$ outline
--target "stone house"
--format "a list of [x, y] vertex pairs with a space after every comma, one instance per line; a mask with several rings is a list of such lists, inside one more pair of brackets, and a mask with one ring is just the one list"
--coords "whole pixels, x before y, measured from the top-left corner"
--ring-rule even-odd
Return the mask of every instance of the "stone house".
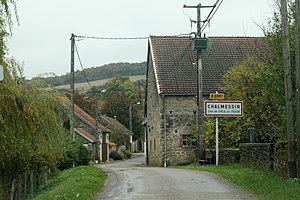
[[76, 139], [77, 139], [90, 148], [92, 156], [92, 160], [97, 161], [105, 162], [109, 160], [109, 134], [112, 132], [100, 123], [98, 125], [98, 136], [99, 146], [97, 146], [97, 141], [96, 124], [96, 120], [88, 114], [75, 104], [74, 107], [74, 130], [76, 134]]
[[[150, 36], [148, 43], [145, 102], [144, 121], [146, 145], [146, 160], [147, 164], [155, 166], [176, 165], [192, 162], [195, 157], [196, 144], [192, 139], [192, 127], [196, 124], [197, 110], [197, 102], [196, 98], [197, 90], [197, 58], [196, 53], [192, 48], [192, 42], [190, 37], [176, 36]], [[214, 93], [219, 90], [222, 84], [221, 79], [226, 71], [237, 63], [248, 57], [257, 57], [264, 58], [266, 50], [266, 43], [264, 37], [211, 37], [211, 47], [202, 53], [203, 77], [203, 96], [207, 98], [210, 93]]]

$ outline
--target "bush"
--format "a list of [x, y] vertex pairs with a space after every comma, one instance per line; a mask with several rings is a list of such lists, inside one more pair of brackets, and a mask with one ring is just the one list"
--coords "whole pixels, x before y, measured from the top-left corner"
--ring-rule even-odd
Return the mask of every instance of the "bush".
[[67, 169], [73, 167], [73, 165], [75, 166], [84, 165], [88, 165], [90, 160], [90, 154], [87, 148], [83, 146], [80, 142], [76, 141], [77, 142], [72, 142], [71, 145], [68, 145], [68, 149], [63, 159], [60, 160], [58, 164], [58, 168], [61, 170]]
[[124, 155], [124, 156], [126, 159], [130, 159], [132, 156], [132, 151], [128, 150], [125, 150], [125, 149], [121, 151]]
[[118, 153], [117, 151], [113, 151], [109, 153], [111, 154], [108, 156], [114, 160], [123, 160], [124, 159], [124, 155], [121, 151], [121, 153]]

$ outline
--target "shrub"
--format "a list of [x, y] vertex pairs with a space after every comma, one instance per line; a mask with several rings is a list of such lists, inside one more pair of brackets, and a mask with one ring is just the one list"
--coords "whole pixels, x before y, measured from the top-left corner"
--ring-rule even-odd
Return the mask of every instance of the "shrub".
[[125, 149], [121, 151], [124, 155], [124, 156], [126, 159], [130, 159], [132, 156], [132, 151], [128, 150], [125, 150]]
[[114, 151], [110, 152], [110, 156], [109, 154], [110, 158], [112, 158], [114, 160], [123, 160], [124, 159], [124, 155], [121, 151], [121, 153], [118, 153], [117, 151]]
[[76, 141], [77, 142], [72, 142], [71, 145], [68, 145], [68, 149], [65, 155], [64, 154], [64, 158], [59, 161], [58, 166], [59, 169], [62, 170], [70, 168], [74, 166], [84, 165], [88, 165], [90, 160], [90, 154], [87, 148], [83, 146], [80, 142]]

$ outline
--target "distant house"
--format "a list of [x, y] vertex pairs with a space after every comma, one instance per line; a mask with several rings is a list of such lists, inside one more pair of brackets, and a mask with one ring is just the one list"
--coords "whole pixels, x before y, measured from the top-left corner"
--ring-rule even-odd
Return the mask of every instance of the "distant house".
[[[123, 144], [119, 144], [115, 146], [117, 148], [114, 150], [119, 151], [123, 149], [131, 149], [132, 143], [132, 132], [129, 130], [122, 124], [116, 119], [105, 115], [101, 115], [101, 119], [100, 120], [102, 124], [111, 130], [111, 138], [115, 137], [114, 136], [114, 134], [122, 134], [122, 135], [118, 137], [122, 137], [119, 139], [122, 140]], [[120, 133], [117, 131], [114, 130], [119, 129]], [[112, 141], [115, 143], [116, 143], [116, 141]]]
[[91, 156], [91, 160], [95, 159], [96, 151], [96, 147], [97, 143], [96, 138], [95, 136], [88, 132], [83, 128], [74, 128], [74, 130], [77, 136], [77, 139], [86, 147], [90, 150]]
[[74, 130], [77, 135], [77, 139], [87, 146], [89, 146], [92, 154], [93, 160], [95, 160], [105, 162], [109, 160], [109, 134], [112, 132], [100, 123], [98, 125], [98, 136], [99, 146], [97, 146], [97, 142], [96, 123], [95, 119], [93, 118], [79, 107], [76, 105], [74, 105], [74, 115], [75, 121], [74, 125], [75, 129]]
[[[177, 165], [191, 162], [194, 158], [195, 154], [196, 144], [191, 139], [192, 127], [196, 123], [197, 109], [196, 95], [198, 90], [197, 87], [197, 67], [195, 63], [197, 62], [196, 52], [192, 50], [192, 43], [190, 37], [161, 36], [150, 36], [148, 46], [145, 104], [145, 119], [144, 123], [145, 127], [147, 164], [156, 166], [171, 165]], [[203, 52], [202, 56], [203, 70], [203, 95], [206, 96], [219, 90], [222, 84], [221, 80], [224, 74], [228, 69], [249, 56], [264, 58], [266, 51], [266, 43], [264, 38], [260, 37], [211, 37], [212, 47]]]

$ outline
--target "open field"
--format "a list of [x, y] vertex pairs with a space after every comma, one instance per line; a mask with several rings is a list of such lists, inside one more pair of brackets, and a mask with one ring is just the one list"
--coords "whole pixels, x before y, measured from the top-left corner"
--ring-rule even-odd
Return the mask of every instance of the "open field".
[[[76, 90], [85, 91], [90, 89], [90, 87], [88, 83], [86, 82], [82, 83], [77, 83], [75, 84], [75, 88]], [[94, 81], [90, 81], [90, 85], [92, 86], [96, 86], [103, 85], [108, 81], [115, 78], [108, 78], [110, 79], [105, 79]], [[138, 80], [145, 80], [146, 78], [146, 76], [144, 75], [139, 75], [135, 76], [129, 76], [130, 80], [133, 82], [134, 82]], [[56, 86], [53, 88], [60, 89], [67, 89], [67, 91], [70, 87], [70, 85], [64, 85], [60, 86]]]

